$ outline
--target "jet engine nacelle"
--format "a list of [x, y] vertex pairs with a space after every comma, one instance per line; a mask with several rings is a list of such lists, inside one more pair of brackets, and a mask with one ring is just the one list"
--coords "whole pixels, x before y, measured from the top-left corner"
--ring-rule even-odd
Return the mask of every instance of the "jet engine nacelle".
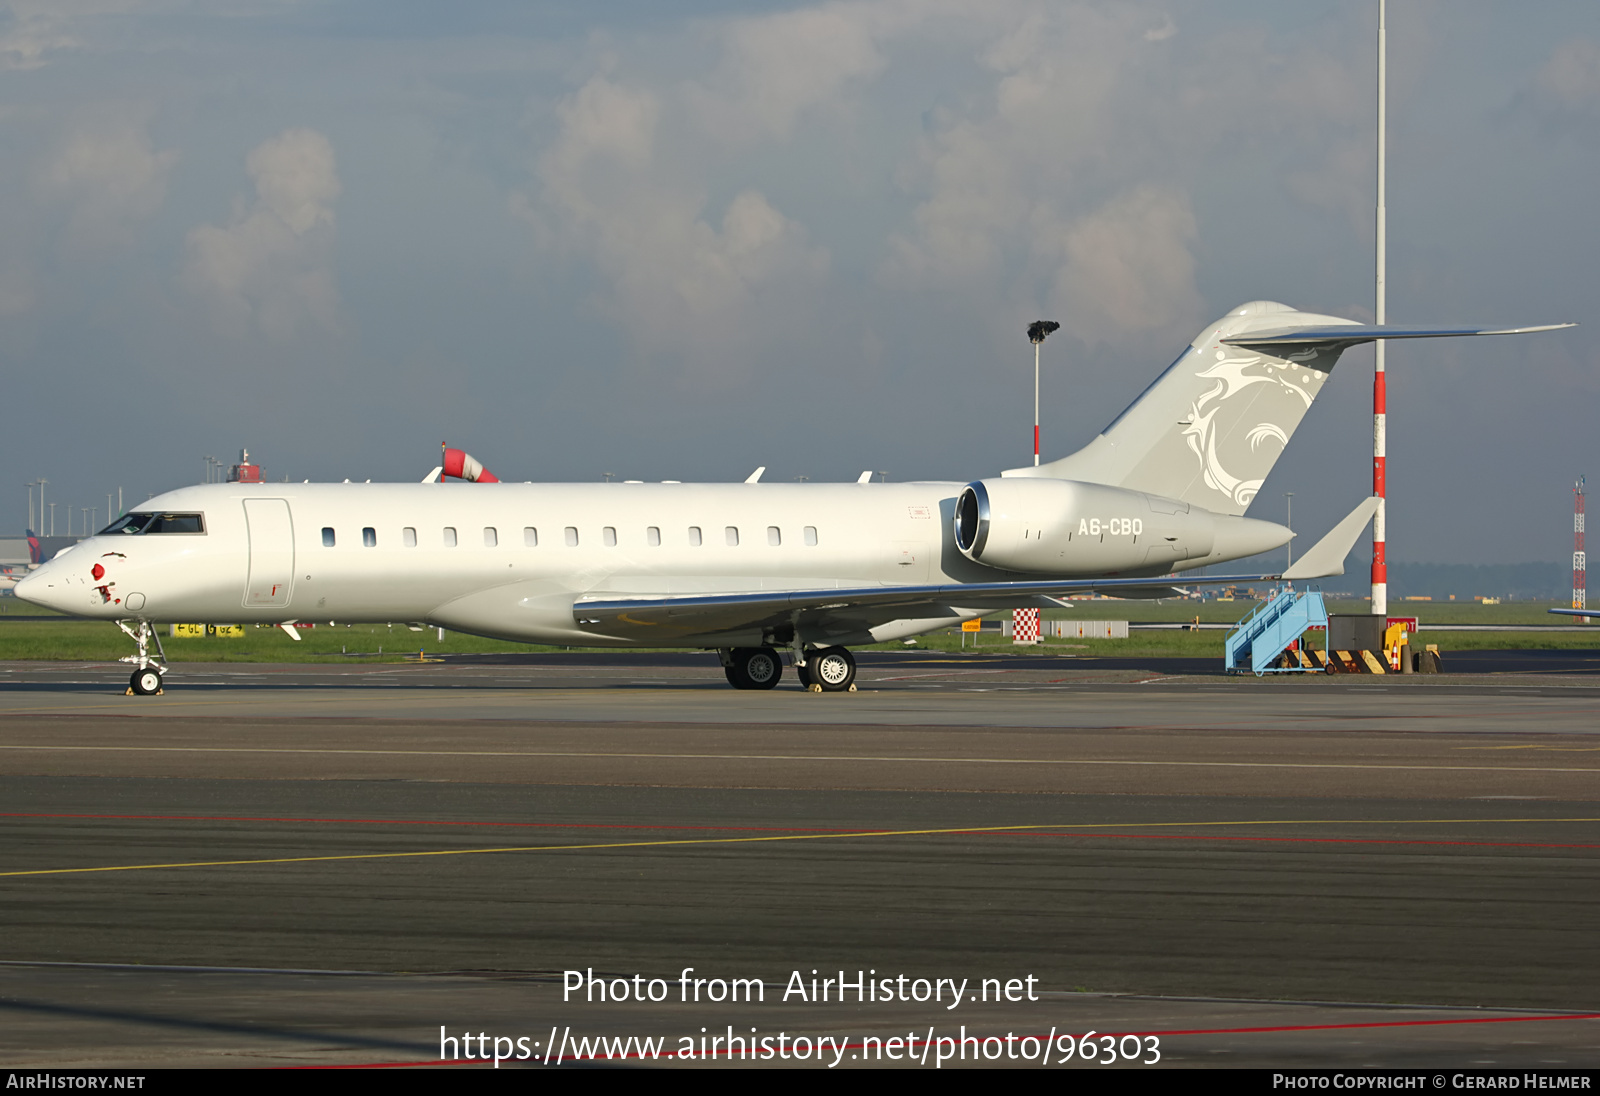
[[1182, 561], [1211, 556], [1216, 538], [1217, 515], [1186, 503], [1126, 489], [1074, 481], [1009, 477], [972, 482], [959, 494], [955, 509], [955, 542], [967, 559], [995, 568], [1030, 573], [1097, 573], [1140, 571], [1164, 573]]

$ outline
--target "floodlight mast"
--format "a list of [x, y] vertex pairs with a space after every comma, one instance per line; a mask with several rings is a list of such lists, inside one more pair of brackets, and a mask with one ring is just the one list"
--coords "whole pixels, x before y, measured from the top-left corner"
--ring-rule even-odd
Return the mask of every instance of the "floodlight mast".
[[1034, 466], [1040, 466], [1040, 347], [1048, 335], [1059, 329], [1060, 324], [1053, 321], [1037, 320], [1030, 325], [1027, 332], [1035, 350], [1035, 366], [1033, 448]]

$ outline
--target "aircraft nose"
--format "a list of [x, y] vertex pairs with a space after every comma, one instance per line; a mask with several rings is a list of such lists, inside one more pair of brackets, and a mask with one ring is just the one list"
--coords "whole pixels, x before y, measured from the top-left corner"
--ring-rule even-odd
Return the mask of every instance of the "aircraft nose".
[[50, 568], [46, 566], [32, 572], [18, 582], [14, 588], [13, 593], [18, 598], [43, 607], [65, 611], [64, 601], [67, 592], [62, 584], [54, 579], [60, 577], [49, 574]]

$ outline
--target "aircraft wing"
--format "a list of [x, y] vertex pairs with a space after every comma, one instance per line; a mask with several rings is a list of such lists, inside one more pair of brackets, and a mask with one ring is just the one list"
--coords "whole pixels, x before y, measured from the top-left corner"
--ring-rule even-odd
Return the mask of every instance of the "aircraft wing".
[[1348, 324], [1255, 331], [1224, 338], [1223, 343], [1249, 348], [1260, 348], [1323, 345], [1347, 346], [1378, 340], [1526, 334], [1568, 328], [1575, 324], [1562, 324], [1509, 328], [1475, 327], [1447, 327], [1416, 325], [1378, 325]]
[[1278, 576], [1255, 574], [1187, 579], [1176, 576], [869, 587], [650, 597], [584, 597], [574, 603], [574, 620], [588, 632], [647, 643], [680, 636], [754, 631], [792, 626], [824, 635], [860, 631], [895, 620], [949, 618], [953, 621], [981, 613], [1021, 607], [1060, 607], [1060, 599], [1070, 594], [1100, 592], [1135, 598], [1179, 596], [1184, 586], [1221, 585], [1274, 581]]
[[1600, 607], [1594, 610], [1584, 609], [1550, 608], [1546, 611], [1551, 614], [1579, 617], [1600, 617]]

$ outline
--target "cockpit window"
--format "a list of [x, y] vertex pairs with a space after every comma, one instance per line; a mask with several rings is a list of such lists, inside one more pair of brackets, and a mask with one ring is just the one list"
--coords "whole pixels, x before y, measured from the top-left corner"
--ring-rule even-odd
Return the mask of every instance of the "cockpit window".
[[205, 533], [203, 515], [198, 513], [141, 513], [135, 512], [125, 515], [103, 529], [98, 535], [122, 534], [127, 535], [170, 534], [201, 534]]

